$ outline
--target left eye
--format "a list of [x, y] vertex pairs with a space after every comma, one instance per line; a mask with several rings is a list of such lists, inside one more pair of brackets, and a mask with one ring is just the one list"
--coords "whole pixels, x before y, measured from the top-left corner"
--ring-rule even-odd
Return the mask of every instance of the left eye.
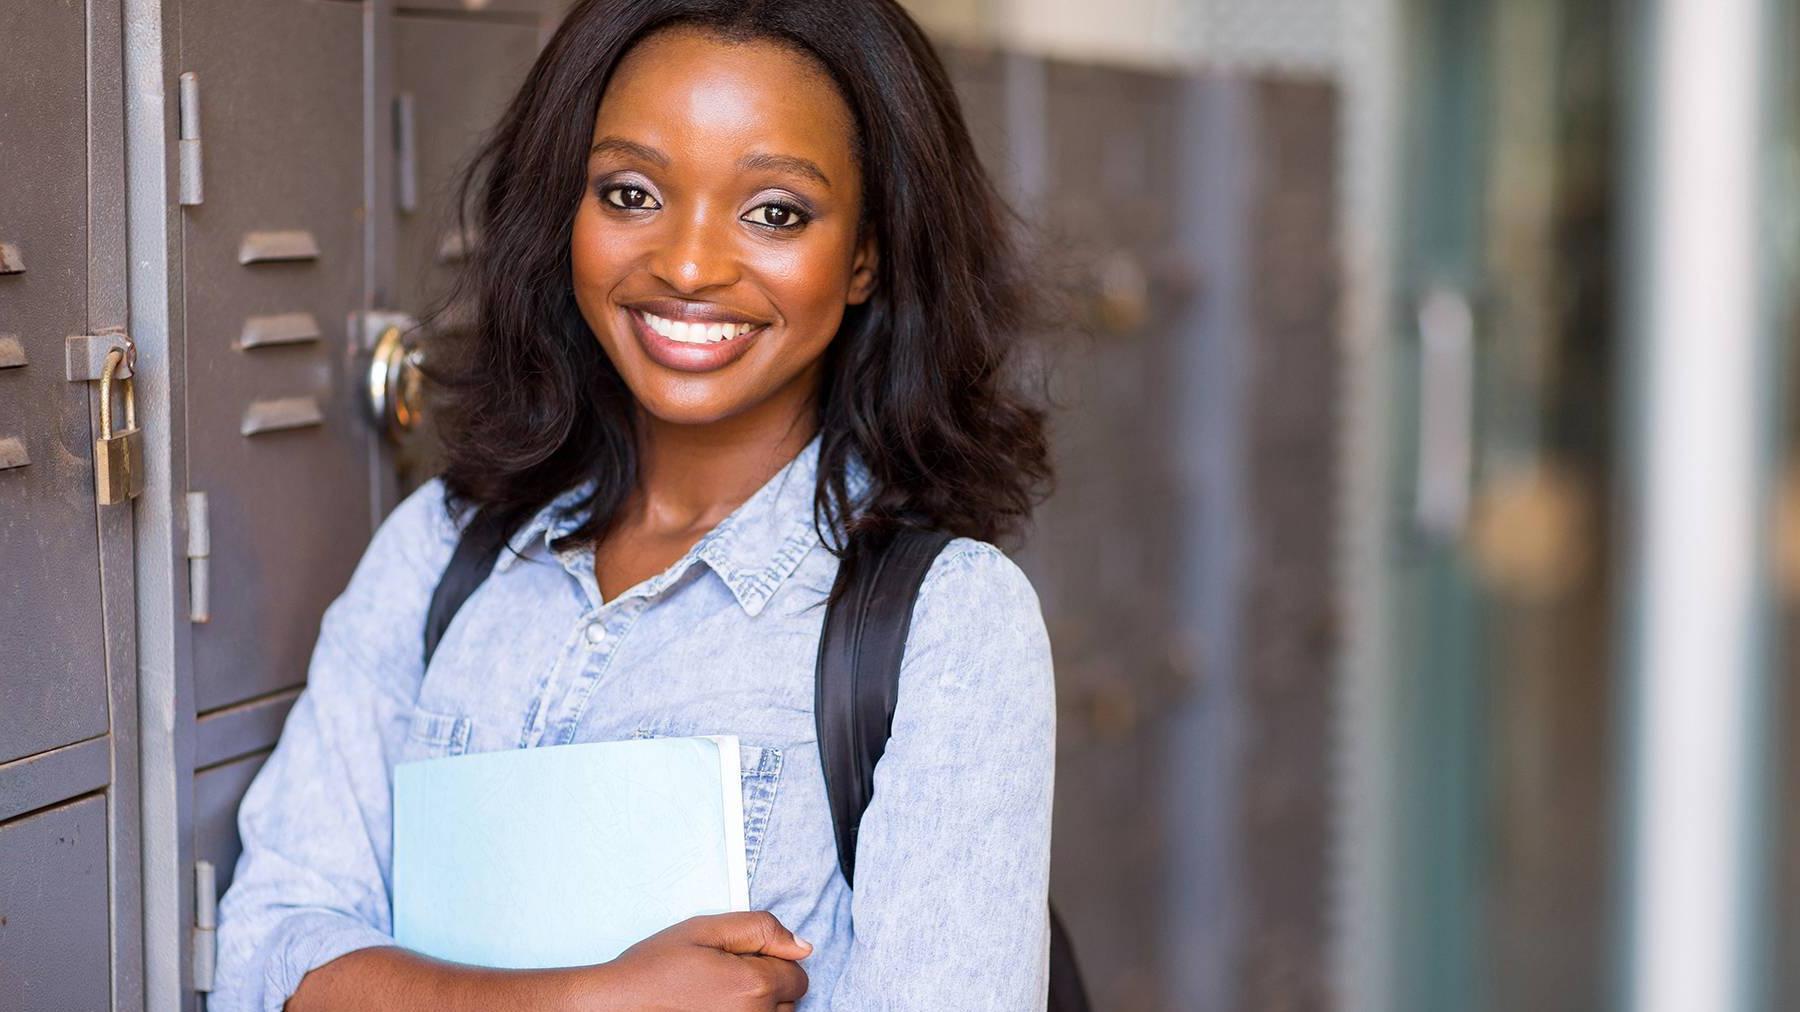
[[623, 210], [641, 210], [654, 209], [660, 206], [646, 190], [638, 186], [627, 184], [617, 184], [604, 187], [600, 191], [600, 196], [605, 203]]
[[780, 229], [791, 229], [800, 227], [806, 220], [805, 214], [797, 208], [781, 203], [767, 203], [754, 208], [744, 216], [746, 220], [769, 227]]

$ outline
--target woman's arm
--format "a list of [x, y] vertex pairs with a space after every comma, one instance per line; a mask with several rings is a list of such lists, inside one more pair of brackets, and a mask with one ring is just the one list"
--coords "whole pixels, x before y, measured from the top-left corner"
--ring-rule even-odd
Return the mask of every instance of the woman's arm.
[[275, 749], [246, 794], [238, 818], [243, 851], [220, 909], [218, 966], [208, 1012], [297, 1012], [488, 1009], [599, 1010], [656, 1007], [767, 1012], [804, 994], [807, 979], [795, 961], [811, 952], [766, 912], [691, 918], [635, 946], [610, 964], [561, 970], [502, 971], [442, 962], [397, 947], [391, 935], [391, 769], [402, 745], [423, 675], [422, 632], [426, 604], [456, 541], [435, 482], [405, 501], [380, 527], [347, 587], [325, 614], [307, 678]]
[[277, 746], [252, 783], [238, 811], [242, 851], [230, 886], [220, 903], [216, 989], [208, 998], [211, 1012], [272, 1012], [279, 1009], [307, 972], [346, 953], [392, 943], [390, 918], [391, 766], [403, 743], [422, 677], [421, 636], [426, 603], [455, 543], [455, 531], [444, 513], [441, 487], [433, 481], [408, 498], [381, 524], [343, 593], [327, 608], [310, 662], [307, 681], [287, 719]]
[[288, 1012], [335, 1012], [339, 1010], [398, 1012], [485, 1012], [497, 1009], [555, 1012], [635, 1012], [646, 1009], [690, 1009], [708, 1012], [763, 1012], [791, 1008], [807, 989], [807, 975], [794, 963], [812, 950], [765, 911], [693, 917], [635, 945], [609, 964], [551, 970], [495, 970], [436, 961], [400, 948], [370, 948], [352, 952], [308, 973], [286, 1008]]
[[860, 826], [852, 904], [854, 942], [850, 961], [831, 998], [831, 1009], [1044, 1009], [1048, 979], [1047, 901], [1054, 746], [1054, 687], [1049, 645], [1035, 592], [1017, 566], [990, 545], [959, 539], [938, 559], [920, 591], [906, 648], [892, 736], [874, 775], [874, 796]]

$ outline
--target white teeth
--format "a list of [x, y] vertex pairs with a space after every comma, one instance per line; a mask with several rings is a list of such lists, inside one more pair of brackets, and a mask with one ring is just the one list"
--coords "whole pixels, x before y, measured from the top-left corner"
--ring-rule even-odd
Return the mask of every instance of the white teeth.
[[719, 342], [741, 336], [754, 328], [756, 324], [711, 323], [689, 322], [669, 319], [644, 311], [640, 311], [647, 324], [658, 334], [677, 342], [694, 344]]

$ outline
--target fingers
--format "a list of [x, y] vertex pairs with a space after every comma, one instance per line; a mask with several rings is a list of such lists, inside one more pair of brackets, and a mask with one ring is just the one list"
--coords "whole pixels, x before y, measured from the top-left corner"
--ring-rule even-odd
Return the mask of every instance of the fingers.
[[764, 980], [767, 988], [767, 997], [773, 999], [779, 1007], [796, 1002], [808, 991], [808, 979], [805, 971], [795, 963], [783, 958], [758, 955], [750, 955], [743, 957]]
[[759, 954], [787, 960], [798, 960], [812, 954], [811, 944], [796, 937], [771, 914], [766, 911], [751, 911], [702, 916], [691, 919], [696, 931], [696, 938], [700, 943], [732, 953], [746, 955]]

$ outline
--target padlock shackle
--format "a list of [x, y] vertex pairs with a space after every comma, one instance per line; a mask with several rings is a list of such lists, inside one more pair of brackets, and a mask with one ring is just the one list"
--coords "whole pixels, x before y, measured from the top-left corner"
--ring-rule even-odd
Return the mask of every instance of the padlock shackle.
[[[100, 394], [102, 399], [100, 410], [101, 438], [113, 437], [112, 392], [117, 368], [126, 358], [126, 353], [115, 347], [109, 353], [102, 369]], [[129, 377], [121, 381], [124, 387], [126, 416], [125, 425], [128, 430], [136, 427], [135, 406], [135, 385]]]
[[[101, 398], [100, 413], [101, 439], [113, 437], [112, 392], [115, 371], [124, 359], [124, 352], [115, 347], [108, 354], [103, 366], [100, 381], [100, 394]], [[133, 399], [128, 391], [127, 397], [128, 425], [135, 423]]]

